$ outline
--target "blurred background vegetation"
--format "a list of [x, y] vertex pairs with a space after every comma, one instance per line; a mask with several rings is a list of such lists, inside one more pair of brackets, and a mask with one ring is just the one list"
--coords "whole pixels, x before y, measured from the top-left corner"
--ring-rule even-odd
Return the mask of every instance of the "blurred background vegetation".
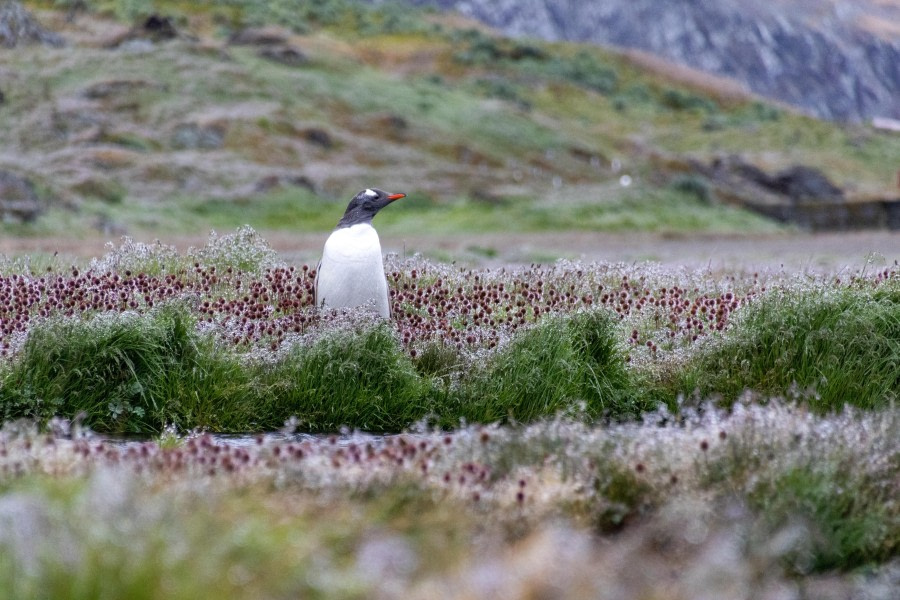
[[450, 236], [475, 233], [571, 231], [742, 234], [891, 225], [900, 215], [890, 212], [900, 137], [862, 125], [841, 125], [812, 118], [764, 101], [712, 76], [691, 76], [593, 46], [506, 38], [460, 16], [386, 2], [373, 5], [345, 0], [218, 1], [54, 0], [24, 2], [33, 28], [57, 33], [62, 43], [29, 43], [26, 35], [3, 51], [0, 170], [2, 229], [4, 236], [117, 238], [122, 235], [205, 235], [210, 228], [230, 229], [246, 223], [261, 231], [326, 232], [334, 225], [352, 194], [370, 185], [407, 192], [410, 198], [377, 225], [384, 233]]

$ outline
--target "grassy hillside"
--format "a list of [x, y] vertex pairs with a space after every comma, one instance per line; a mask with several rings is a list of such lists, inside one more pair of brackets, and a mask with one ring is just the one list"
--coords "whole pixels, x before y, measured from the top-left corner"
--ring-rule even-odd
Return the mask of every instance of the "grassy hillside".
[[[258, 229], [328, 230], [356, 190], [373, 185], [408, 192], [410, 200], [379, 224], [385, 232], [438, 233], [583, 229], [604, 231], [725, 232], [774, 231], [777, 225], [742, 210], [716, 203], [703, 179], [670, 167], [687, 157], [705, 162], [732, 153], [769, 170], [800, 162], [822, 169], [833, 181], [860, 193], [882, 193], [893, 180], [900, 139], [862, 127], [843, 127], [803, 117], [738, 94], [714, 81], [689, 83], [594, 47], [503, 39], [456, 17], [387, 7], [369, 8], [341, 1], [267, 3], [233, 0], [218, 3], [94, 1], [26, 2], [45, 26], [60, 32], [69, 43], [65, 48], [22, 46], [5, 51], [4, 103], [0, 109], [0, 167], [28, 178], [34, 185], [43, 211], [29, 224], [6, 218], [6, 234], [175, 233], [250, 224]], [[170, 29], [148, 31], [140, 26], [151, 12], [169, 18]]]

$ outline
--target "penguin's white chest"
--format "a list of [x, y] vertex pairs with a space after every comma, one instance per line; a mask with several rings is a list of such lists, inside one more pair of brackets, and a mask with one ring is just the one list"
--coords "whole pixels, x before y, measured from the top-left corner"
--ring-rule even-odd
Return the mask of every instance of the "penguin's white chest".
[[387, 318], [391, 315], [380, 243], [377, 232], [370, 224], [366, 223], [338, 229], [333, 232], [326, 242], [317, 277], [317, 302], [319, 306], [330, 308], [349, 308], [370, 305], [382, 316]]

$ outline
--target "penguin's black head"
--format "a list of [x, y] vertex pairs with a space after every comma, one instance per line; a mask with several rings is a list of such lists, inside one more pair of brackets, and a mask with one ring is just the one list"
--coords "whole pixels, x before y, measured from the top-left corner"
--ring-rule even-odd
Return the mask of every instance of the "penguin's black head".
[[379, 189], [375, 188], [369, 188], [358, 193], [350, 202], [343, 216], [338, 224], [338, 228], [350, 226], [361, 223], [369, 223], [380, 210], [395, 200], [405, 197], [405, 194], [399, 193], [390, 194]]

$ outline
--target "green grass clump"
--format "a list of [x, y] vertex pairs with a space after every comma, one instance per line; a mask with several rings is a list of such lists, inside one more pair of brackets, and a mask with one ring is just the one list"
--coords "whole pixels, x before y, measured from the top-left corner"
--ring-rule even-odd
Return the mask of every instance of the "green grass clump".
[[779, 536], [785, 540], [782, 559], [792, 571], [800, 573], [841, 569], [846, 570], [890, 560], [900, 548], [900, 506], [892, 501], [900, 458], [898, 443], [898, 412], [891, 406], [879, 411], [865, 412], [850, 410], [822, 417], [792, 405], [775, 401], [766, 406], [740, 404], [730, 410], [740, 428], [717, 424], [719, 434], [702, 436], [695, 463], [699, 486], [723, 497], [742, 497], [758, 517], [754, 535]]
[[596, 530], [607, 533], [618, 531], [643, 515], [658, 501], [656, 490], [630, 466], [611, 461], [607, 467], [597, 474], [592, 483], [593, 490], [599, 497], [604, 498], [604, 502], [595, 502], [588, 511], [591, 522]]
[[809, 543], [789, 558], [799, 570], [825, 571], [832, 569], [847, 569], [888, 560], [900, 550], [900, 521], [896, 509], [891, 509], [891, 491], [884, 486], [882, 481], [863, 481], [853, 473], [854, 465], [830, 463], [826, 461], [824, 465], [797, 468], [781, 473], [778, 477], [759, 486], [748, 496], [752, 505], [758, 508], [771, 527], [784, 528], [799, 524], [809, 527], [813, 534]]
[[448, 39], [458, 49], [453, 55], [454, 60], [463, 65], [491, 66], [495, 68], [505, 67], [509, 72], [523, 76], [533, 84], [535, 79], [567, 81], [583, 88], [603, 94], [609, 94], [617, 89], [619, 76], [614, 65], [600, 57], [598, 53], [582, 50], [571, 56], [534, 44], [506, 38], [490, 36], [478, 30], [471, 29], [453, 32]]
[[486, 362], [483, 367], [468, 375], [460, 393], [460, 405], [453, 416], [475, 422], [485, 423], [509, 419], [525, 422], [562, 412], [583, 412], [591, 417], [610, 415], [618, 417], [638, 415], [643, 407], [634, 398], [633, 387], [618, 345], [614, 324], [609, 314], [603, 311], [589, 311], [562, 317], [550, 318], [517, 337]]
[[850, 287], [802, 291], [775, 291], [745, 309], [742, 315], [719, 340], [697, 354], [677, 378], [677, 392], [689, 394], [697, 390], [703, 398], [718, 395], [731, 402], [746, 389], [766, 395], [781, 395], [791, 391], [804, 397], [811, 407], [823, 411], [839, 410], [846, 404], [862, 408], [886, 407], [896, 400], [900, 389], [900, 288], [894, 280], [874, 289]]
[[[7, 366], [0, 387], [0, 409], [5, 420], [24, 417], [45, 421], [56, 415], [71, 418], [84, 413], [85, 424], [98, 431], [158, 433], [170, 424], [184, 431], [199, 427], [215, 431], [272, 431], [294, 416], [305, 431], [335, 431], [344, 426], [370, 431], [399, 431], [428, 417], [453, 428], [462, 420], [484, 423], [510, 419], [526, 423], [562, 412], [618, 418], [638, 415], [646, 406], [638, 402], [616, 341], [614, 325], [605, 312], [597, 311], [552, 318], [529, 330], [483, 362], [459, 355], [433, 356], [426, 350], [415, 364], [388, 323], [334, 326], [311, 342], [297, 343], [278, 354], [259, 355], [222, 347], [212, 336], [197, 332], [195, 319], [180, 305], [169, 304], [144, 315], [130, 314], [81, 320], [52, 320], [33, 329], [16, 359]], [[451, 371], [471, 370], [461, 382], [454, 383]]]
[[185, 428], [200, 427], [224, 429], [246, 420], [246, 415], [238, 417], [242, 405], [233, 402], [226, 406], [220, 401], [244, 396], [247, 379], [239, 365], [217, 350], [212, 341], [194, 334], [194, 319], [173, 304], [145, 317], [129, 314], [80, 322], [69, 320], [52, 321], [33, 330], [16, 361], [7, 369], [0, 387], [0, 408], [5, 419], [24, 417], [46, 420], [55, 415], [71, 417], [84, 413], [86, 425], [102, 431], [159, 432], [169, 422]]
[[398, 431], [426, 415], [429, 384], [418, 376], [410, 360], [385, 324], [361, 331], [335, 331], [306, 346], [297, 345], [285, 358], [254, 360], [223, 349], [212, 338], [196, 332], [194, 319], [176, 305], [169, 305], [146, 316], [129, 315], [78, 322], [68, 320], [51, 322], [32, 331], [18, 359], [9, 368], [0, 387], [0, 405], [4, 419], [26, 417], [46, 421], [56, 414], [70, 418], [84, 412], [85, 424], [98, 431], [158, 433], [170, 423], [183, 431], [199, 427], [215, 431], [274, 430], [295, 415], [309, 431], [335, 431], [344, 425], [375, 431]]
[[345, 425], [369, 431], [399, 431], [426, 415], [428, 408], [429, 383], [419, 377], [410, 359], [403, 351], [389, 326], [383, 324], [361, 331], [337, 331], [326, 335], [309, 347], [296, 346], [291, 354], [261, 376], [269, 401], [267, 412], [274, 415], [297, 416], [304, 430], [319, 431], [334, 431]]
[[[100, 431], [159, 433], [170, 423], [179, 430], [244, 431], [274, 430], [294, 416], [305, 431], [336, 431], [343, 426], [376, 432], [399, 431], [425, 419], [451, 429], [460, 423], [531, 422], [563, 413], [585, 421], [633, 419], [663, 401], [673, 408], [678, 396], [696, 393], [699, 398], [719, 398], [728, 406], [747, 389], [763, 398], [790, 397], [825, 413], [847, 405], [867, 409], [885, 408], [896, 401], [900, 382], [900, 291], [894, 279], [877, 282], [774, 289], [739, 308], [721, 334], [714, 333], [675, 356], [656, 357], [656, 346], [627, 365], [625, 356], [626, 340], [641, 337], [633, 322], [621, 322], [609, 307], [575, 310], [578, 293], [573, 286], [572, 313], [543, 315], [532, 324], [498, 333], [452, 322], [463, 329], [408, 339], [411, 330], [403, 329], [403, 343], [396, 324], [309, 313], [306, 334], [273, 337], [274, 325], [254, 343], [240, 342], [244, 329], [230, 312], [211, 319], [190, 307], [200, 301], [191, 291], [154, 307], [133, 302], [136, 311], [110, 315], [88, 308], [77, 318], [37, 317], [23, 342], [13, 339], [12, 358], [0, 369], [0, 417], [8, 419], [25, 417], [45, 421], [54, 416], [72, 418], [83, 413], [89, 426]], [[214, 239], [185, 262], [216, 264], [225, 298], [233, 286], [225, 265], [239, 264], [258, 273], [272, 263], [275, 254], [248, 229], [233, 236]], [[115, 270], [118, 262], [176, 267], [167, 251], [157, 258], [153, 248], [127, 245], [96, 266]], [[649, 345], [631, 346], [629, 357]], [[21, 287], [33, 294], [35, 281]], [[214, 274], [197, 267], [209, 281]]]
[[[447, 559], [448, 536], [444, 535], [453, 512], [422, 494], [409, 498], [392, 489], [361, 503], [341, 498], [322, 504], [315, 495], [295, 486], [286, 492], [234, 487], [223, 493], [199, 487], [186, 490], [144, 485], [132, 474], [102, 472], [97, 476], [73, 478], [32, 477], [14, 484], [6, 498], [14, 509], [25, 508], [37, 529], [12, 526], [13, 535], [0, 540], [0, 584], [5, 598], [30, 599], [49, 598], [86, 599], [99, 598], [128, 598], [138, 600], [204, 598], [370, 598], [371, 579], [355, 568], [354, 554], [378, 525], [408, 537], [416, 551]], [[82, 511], [88, 506], [107, 508], [106, 519], [94, 520]], [[416, 508], [412, 522], [394, 516], [399, 507]], [[28, 539], [15, 535], [29, 530]]]

